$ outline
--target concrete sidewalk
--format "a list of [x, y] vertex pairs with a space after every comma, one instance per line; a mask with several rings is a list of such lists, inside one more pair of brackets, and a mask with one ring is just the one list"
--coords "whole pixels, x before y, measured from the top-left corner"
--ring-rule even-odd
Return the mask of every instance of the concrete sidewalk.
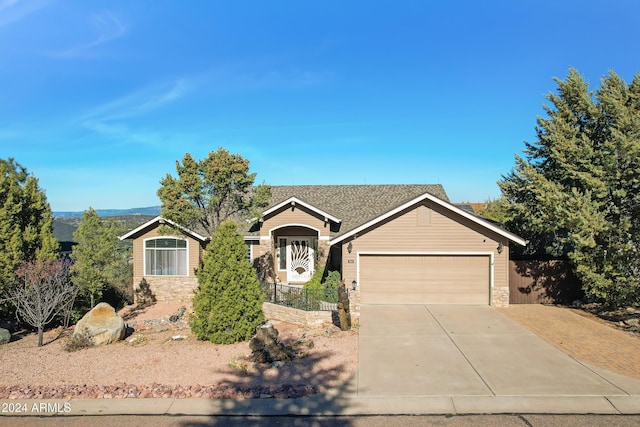
[[[257, 399], [235, 400], [197, 399], [101, 399], [11, 401], [12, 404], [26, 404], [27, 412], [15, 413], [3, 413], [1, 415], [48, 416], [109, 415], [305, 415], [402, 415], [439, 414], [622, 414], [626, 415], [640, 414], [640, 396], [441, 396], [419, 397], [359, 397], [344, 395], [340, 391], [298, 399]], [[31, 411], [32, 404], [49, 406], [50, 410]]]

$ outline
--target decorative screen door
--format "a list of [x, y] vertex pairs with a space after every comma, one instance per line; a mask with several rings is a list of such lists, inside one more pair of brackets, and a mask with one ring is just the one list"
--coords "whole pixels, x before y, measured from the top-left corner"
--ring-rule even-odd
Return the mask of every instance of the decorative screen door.
[[311, 247], [309, 238], [291, 238], [288, 240], [287, 253], [287, 282], [305, 282], [310, 279], [314, 271], [313, 254], [313, 248]]

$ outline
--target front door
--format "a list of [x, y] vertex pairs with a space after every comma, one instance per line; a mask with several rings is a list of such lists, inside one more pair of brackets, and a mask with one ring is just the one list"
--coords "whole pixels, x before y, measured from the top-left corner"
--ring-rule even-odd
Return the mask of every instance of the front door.
[[296, 238], [289, 238], [287, 243], [287, 280], [289, 283], [296, 282], [304, 282], [309, 281], [314, 271], [313, 252], [310, 238]]

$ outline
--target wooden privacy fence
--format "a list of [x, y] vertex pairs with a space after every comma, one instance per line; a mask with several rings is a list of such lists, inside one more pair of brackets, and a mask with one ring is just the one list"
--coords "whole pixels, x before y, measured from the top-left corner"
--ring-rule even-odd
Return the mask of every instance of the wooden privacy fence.
[[574, 275], [568, 262], [561, 260], [511, 260], [509, 270], [510, 304], [534, 304], [539, 303], [562, 304], [568, 304], [583, 296], [579, 279]]

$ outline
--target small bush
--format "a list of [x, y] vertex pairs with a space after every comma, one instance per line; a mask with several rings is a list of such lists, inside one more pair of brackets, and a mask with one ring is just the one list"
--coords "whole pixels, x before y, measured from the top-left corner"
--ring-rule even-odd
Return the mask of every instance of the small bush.
[[135, 334], [133, 335], [127, 339], [127, 343], [128, 343], [133, 346], [137, 346], [142, 345], [147, 343], [148, 339], [144, 335], [140, 334]]
[[[304, 288], [307, 292], [307, 296], [309, 309], [319, 309], [321, 302], [338, 303], [338, 294], [337, 290], [340, 282], [340, 271], [329, 271], [325, 278], [324, 275], [324, 268], [318, 268], [310, 280], [304, 284]], [[324, 276], [324, 282], [322, 280]]]
[[135, 302], [139, 304], [150, 304], [156, 302], [156, 296], [151, 290], [150, 286], [147, 281], [143, 278], [134, 292], [135, 296]]
[[236, 371], [238, 371], [244, 374], [251, 374], [255, 372], [255, 368], [252, 362], [248, 361], [244, 355], [239, 355], [231, 358], [229, 362], [229, 367]]
[[95, 344], [92, 337], [86, 332], [79, 334], [72, 334], [68, 340], [65, 345], [64, 350], [68, 352], [72, 352], [91, 347], [93, 347]]
[[324, 275], [324, 268], [318, 268], [314, 273], [310, 280], [308, 281], [304, 284], [304, 288], [318, 289], [322, 287], [322, 279]]
[[325, 286], [325, 288], [330, 289], [337, 289], [339, 286], [341, 278], [341, 275], [339, 271], [329, 271], [329, 272], [326, 277], [324, 282]]
[[338, 289], [341, 279], [341, 275], [339, 271], [329, 271], [324, 283], [324, 291], [325, 301], [334, 303], [338, 303]]

